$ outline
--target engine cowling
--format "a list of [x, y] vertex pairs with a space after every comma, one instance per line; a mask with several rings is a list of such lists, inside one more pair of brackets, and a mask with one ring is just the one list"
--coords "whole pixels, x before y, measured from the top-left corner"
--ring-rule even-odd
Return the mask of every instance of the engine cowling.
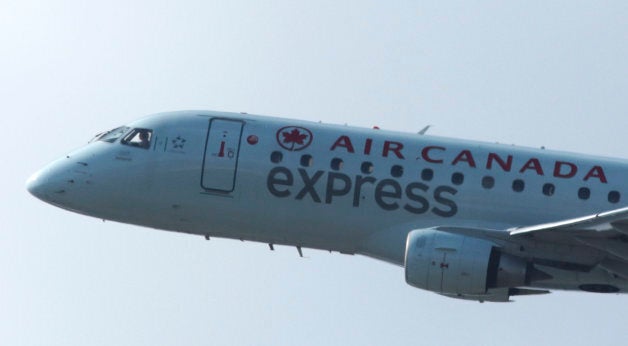
[[[529, 266], [524, 259], [506, 254], [501, 253], [497, 245], [487, 240], [464, 235], [450, 233], [433, 229], [420, 229], [410, 232], [407, 238], [405, 258], [405, 270], [406, 282], [412, 286], [452, 297], [480, 300], [494, 300], [501, 301], [508, 300], [508, 288], [512, 288], [526, 285]], [[499, 297], [493, 296], [499, 292]]]

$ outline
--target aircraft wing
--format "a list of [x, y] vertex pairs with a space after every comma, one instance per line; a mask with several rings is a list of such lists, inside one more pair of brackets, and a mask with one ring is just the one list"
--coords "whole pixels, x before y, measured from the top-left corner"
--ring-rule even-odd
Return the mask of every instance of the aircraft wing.
[[608, 232], [614, 232], [628, 236], [628, 207], [606, 212], [568, 220], [525, 227], [520, 227], [509, 229], [510, 236], [517, 236], [529, 234], [542, 234], [548, 232], [579, 232], [586, 231], [586, 233], [596, 232], [602, 234]]
[[622, 277], [628, 279], [628, 208], [622, 208], [606, 212], [568, 220], [532, 226], [520, 227], [509, 229], [510, 241], [519, 243], [552, 244], [558, 244], [570, 247], [582, 247], [590, 249], [600, 254], [597, 259], [601, 260], [597, 264], [612, 273]]

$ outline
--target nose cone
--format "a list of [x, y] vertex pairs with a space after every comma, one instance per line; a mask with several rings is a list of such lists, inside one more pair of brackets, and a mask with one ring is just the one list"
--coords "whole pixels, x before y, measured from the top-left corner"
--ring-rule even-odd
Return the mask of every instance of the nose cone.
[[29, 192], [34, 196], [44, 201], [48, 201], [49, 189], [48, 178], [44, 173], [44, 169], [38, 171], [29, 177], [26, 183], [26, 187]]
[[55, 205], [63, 204], [67, 202], [66, 195], [73, 182], [72, 177], [71, 162], [64, 158], [51, 163], [32, 175], [26, 182], [26, 188], [32, 195], [45, 202]]

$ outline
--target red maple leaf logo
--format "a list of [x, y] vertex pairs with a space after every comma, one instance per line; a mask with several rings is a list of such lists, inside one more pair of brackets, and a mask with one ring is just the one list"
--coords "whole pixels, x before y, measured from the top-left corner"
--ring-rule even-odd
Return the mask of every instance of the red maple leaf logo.
[[287, 144], [292, 143], [292, 147], [293, 149], [295, 144], [302, 145], [304, 144], [304, 140], [308, 137], [308, 135], [300, 132], [298, 129], [295, 128], [291, 130], [293, 131], [287, 132], [282, 132], [282, 136], [284, 137], [283, 142]]
[[290, 151], [298, 151], [302, 150], [306, 148], [311, 144], [313, 137], [312, 132], [306, 128], [302, 127], [294, 126], [286, 126], [279, 129], [276, 133], [276, 138], [279, 145], [283, 148]]

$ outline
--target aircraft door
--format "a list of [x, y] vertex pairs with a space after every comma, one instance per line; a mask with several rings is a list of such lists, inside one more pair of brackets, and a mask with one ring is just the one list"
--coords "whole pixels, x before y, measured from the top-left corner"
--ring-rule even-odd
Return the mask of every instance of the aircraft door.
[[216, 118], [209, 119], [209, 124], [203, 163], [201, 182], [201, 186], [205, 189], [223, 192], [231, 192], [234, 190], [241, 136], [243, 126], [243, 122], [239, 120]]

